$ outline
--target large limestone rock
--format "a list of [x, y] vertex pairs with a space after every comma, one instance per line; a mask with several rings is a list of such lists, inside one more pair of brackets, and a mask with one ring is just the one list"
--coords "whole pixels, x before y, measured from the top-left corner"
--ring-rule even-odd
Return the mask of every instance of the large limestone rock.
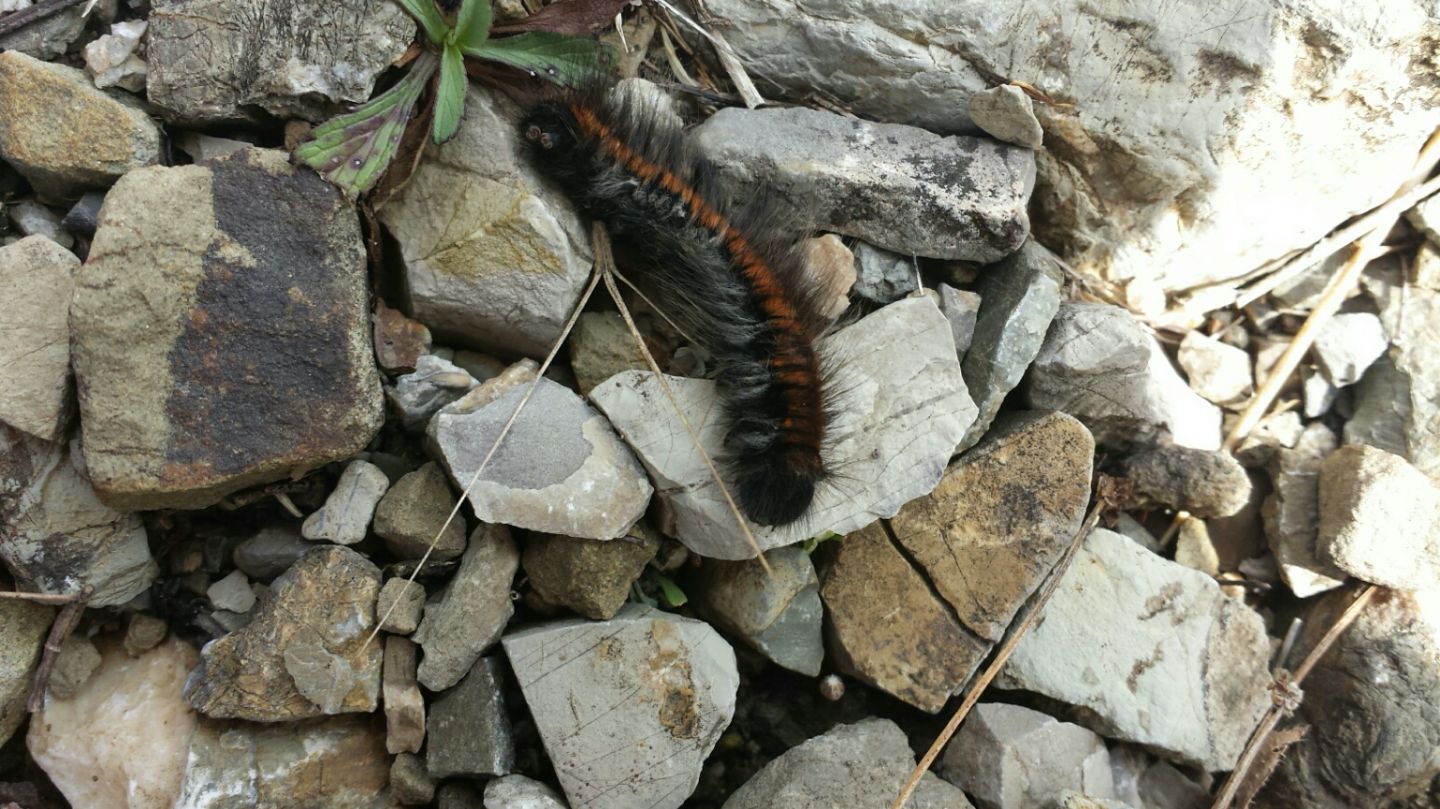
[[364, 250], [352, 205], [316, 174], [291, 168], [284, 152], [247, 149], [202, 165], [146, 169], [129, 173], [107, 195], [88, 260], [79, 272], [71, 314], [73, 362], [78, 383], [86, 465], [101, 497], [122, 509], [203, 508], [239, 488], [291, 476], [362, 450], [382, 421], [381, 391], [371, 349]]
[[1009, 81], [1029, 82], [1056, 102], [1035, 104], [1047, 147], [1037, 154], [1038, 236], [1082, 273], [1149, 280], [1173, 291], [1241, 275], [1265, 261], [1311, 243], [1345, 219], [1384, 201], [1405, 177], [1422, 142], [1436, 128], [1440, 91], [1431, 57], [1439, 26], [1430, 0], [1404, 0], [1386, 4], [1254, 2], [1239, 6], [1082, 5], [1024, 0], [888, 0], [860, 5], [844, 0], [706, 0], [711, 19], [750, 70], [799, 98], [821, 91], [865, 118], [914, 124], [945, 134], [970, 129], [966, 105], [973, 93]]
[[339, 103], [360, 103], [369, 98], [376, 76], [401, 56], [414, 37], [415, 25], [398, 5], [382, 0], [345, 0], [329, 3], [275, 3], [264, 0], [157, 0], [148, 18], [148, 98], [169, 122], [197, 125], [256, 120], [260, 110], [281, 117], [297, 116], [317, 120], [334, 111]]
[[1041, 620], [1021, 641], [1003, 671], [999, 686], [1038, 692], [1078, 708], [1082, 722], [1106, 736], [1134, 741], [1209, 770], [1231, 769], [1261, 714], [1270, 704], [1268, 664], [1270, 649], [1259, 614], [1222, 593], [1213, 578], [1157, 556], [1124, 536], [1102, 529], [1092, 532], [1065, 573]]

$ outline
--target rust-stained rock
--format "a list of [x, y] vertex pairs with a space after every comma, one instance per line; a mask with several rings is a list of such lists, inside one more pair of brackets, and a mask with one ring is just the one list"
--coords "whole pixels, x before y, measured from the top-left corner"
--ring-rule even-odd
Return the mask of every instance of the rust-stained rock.
[[841, 539], [820, 591], [829, 617], [829, 647], [839, 667], [858, 678], [932, 714], [940, 710], [952, 693], [966, 682], [987, 653], [990, 645], [966, 630], [892, 542], [883, 523], [875, 523]]
[[1078, 530], [1088, 502], [1094, 441], [1080, 421], [1061, 413], [1029, 412], [1001, 419], [978, 445], [952, 464], [933, 493], [907, 504], [891, 522], [894, 536], [922, 568], [968, 629], [992, 643], [1000, 639], [1017, 611], [1039, 585]]
[[195, 709], [212, 717], [232, 717], [260, 721], [283, 721], [336, 713], [373, 711], [377, 708], [382, 654], [380, 643], [365, 642], [376, 621], [374, 609], [380, 585], [380, 572], [372, 563], [345, 547], [327, 546], [309, 552], [273, 582], [248, 625], [205, 646], [201, 664], [186, 683], [186, 694]]
[[86, 465], [101, 499], [121, 509], [202, 508], [243, 487], [284, 478], [354, 454], [366, 445], [382, 421], [381, 392], [370, 343], [364, 250], [353, 209], [338, 191], [311, 172], [293, 169], [282, 152], [248, 148], [201, 165], [137, 170], [123, 177], [107, 196], [87, 263], [79, 270], [71, 313], [72, 353], [79, 393]]

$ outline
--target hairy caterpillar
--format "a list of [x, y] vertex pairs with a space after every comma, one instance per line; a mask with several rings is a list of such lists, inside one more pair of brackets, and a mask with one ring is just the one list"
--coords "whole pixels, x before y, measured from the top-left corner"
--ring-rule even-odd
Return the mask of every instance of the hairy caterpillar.
[[677, 121], [650, 99], [596, 89], [541, 102], [522, 120], [522, 135], [533, 145], [541, 170], [561, 185], [584, 213], [607, 224], [619, 244], [629, 247], [645, 280], [663, 296], [669, 316], [715, 359], [726, 433], [724, 463], [742, 510], [755, 523], [778, 526], [798, 520], [810, 506], [816, 487], [831, 475], [824, 456], [828, 411], [826, 373], [815, 343], [826, 327], [814, 285], [806, 282], [799, 238], [779, 225], [785, 218], [763, 198], [737, 204], [716, 181], [713, 171], [689, 147]]

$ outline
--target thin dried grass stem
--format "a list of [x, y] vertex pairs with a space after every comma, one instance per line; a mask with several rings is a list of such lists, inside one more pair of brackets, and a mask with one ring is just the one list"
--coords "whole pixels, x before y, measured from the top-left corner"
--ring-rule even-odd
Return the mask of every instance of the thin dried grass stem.
[[597, 274], [602, 277], [608, 290], [627, 325], [640, 351], [687, 432], [694, 446], [710, 472], [730, 510], [767, 577], [773, 577], [773, 572], [749, 526], [748, 521], [744, 518], [716, 466], [702, 445], [699, 435], [688, 419], [668, 383], [666, 376], [661, 370], [645, 343], [623, 299], [619, 288], [615, 281], [615, 266], [608, 233], [603, 223], [597, 222], [591, 227]]
[[[553, 362], [599, 283], [601, 273], [593, 272], [590, 280], [528, 388], [513, 410], [449, 513], [410, 575], [405, 580], [406, 591], [411, 586], [436, 547], [440, 538], [455, 519], [470, 493], [538, 387], [546, 372]], [[366, 640], [366, 646], [378, 635], [382, 626], [402, 600], [397, 598], [378, 621]]]
[[995, 678], [1042, 613], [1084, 541], [1096, 527], [1103, 511], [1109, 504], [1101, 497], [1095, 504], [1052, 571], [1041, 591], [1021, 621], [1012, 629], [983, 673], [969, 688], [962, 702], [916, 766], [889, 809], [903, 809], [924, 776], [989, 685]]
[[1212, 809], [1226, 809], [1230, 807], [1267, 739], [1284, 716], [1293, 711], [1297, 704], [1289, 695], [1295, 692], [1313, 668], [1340, 636], [1355, 620], [1378, 588], [1375, 584], [1367, 584], [1353, 601], [1331, 626], [1290, 677], [1277, 676], [1275, 700], [1255, 730], [1212, 806]]

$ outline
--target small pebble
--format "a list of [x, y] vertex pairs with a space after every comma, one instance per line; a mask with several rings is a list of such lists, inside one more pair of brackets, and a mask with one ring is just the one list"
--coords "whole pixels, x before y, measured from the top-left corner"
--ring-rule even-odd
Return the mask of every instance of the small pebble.
[[424, 761], [418, 756], [412, 753], [400, 753], [395, 758], [390, 769], [390, 787], [392, 797], [402, 805], [416, 806], [427, 804], [435, 797], [437, 781], [426, 772]]
[[256, 597], [245, 574], [236, 569], [207, 588], [207, 594], [212, 605], [218, 609], [238, 613], [248, 613], [256, 603]]
[[426, 596], [424, 587], [416, 582], [408, 582], [404, 577], [395, 577], [386, 581], [380, 592], [377, 603], [377, 615], [381, 617], [380, 630], [398, 635], [409, 635], [417, 630], [422, 614]]
[[55, 658], [48, 685], [50, 695], [60, 699], [69, 699], [75, 696], [101, 663], [101, 655], [92, 642], [82, 634], [75, 633], [66, 638]]
[[74, 237], [62, 228], [62, 218], [45, 206], [33, 201], [27, 200], [8, 204], [11, 225], [23, 235], [43, 235], [67, 249], [74, 247]]
[[123, 641], [124, 650], [130, 657], [138, 657], [146, 651], [159, 645], [168, 634], [168, 624], [162, 619], [146, 613], [136, 613], [131, 616]]

